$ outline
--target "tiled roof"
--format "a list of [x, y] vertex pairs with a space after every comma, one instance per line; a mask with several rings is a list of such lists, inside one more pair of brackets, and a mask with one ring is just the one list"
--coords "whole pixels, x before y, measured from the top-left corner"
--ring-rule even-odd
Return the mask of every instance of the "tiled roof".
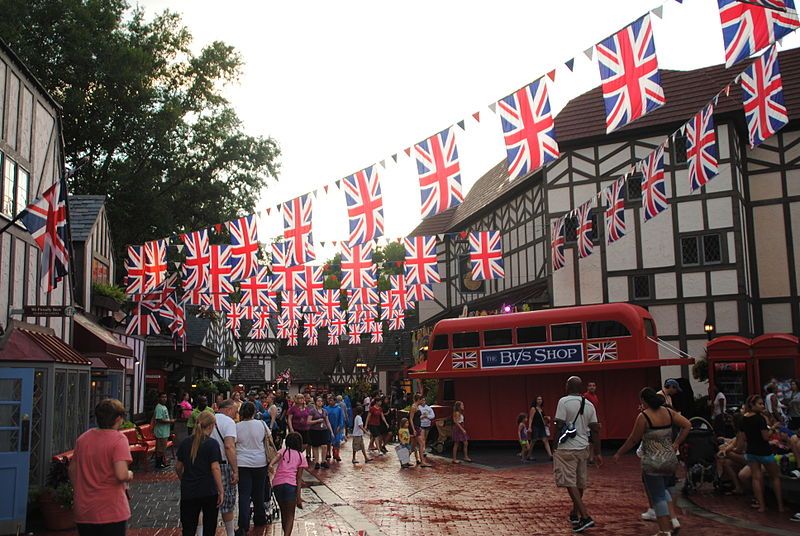
[[362, 337], [362, 341], [368, 341], [357, 345], [351, 345], [344, 343], [337, 346], [326, 345], [327, 330], [321, 329], [319, 335], [320, 344], [316, 346], [307, 346], [302, 342], [297, 346], [286, 346], [285, 342], [281, 343], [279, 354], [273, 366], [273, 370], [280, 372], [290, 367], [294, 382], [315, 382], [328, 381], [327, 375], [332, 372], [338, 359], [341, 359], [343, 367], [347, 371], [353, 370], [357, 360], [361, 359], [372, 368], [382, 345], [369, 343], [368, 338]]
[[72, 195], [68, 197], [71, 237], [73, 241], [83, 242], [87, 240], [102, 208], [106, 199], [106, 195]]
[[17, 326], [12, 323], [8, 330], [0, 339], [0, 361], [56, 362], [66, 364], [91, 366], [91, 361], [53, 334], [52, 329], [33, 327], [29, 329]]
[[[608, 142], [631, 137], [636, 131], [659, 129], [663, 131], [675, 129], [688, 120], [739, 74], [748, 64], [742, 63], [728, 69], [718, 65], [690, 71], [661, 70], [662, 83], [667, 101], [664, 106], [608, 136], [605, 131], [605, 114], [601, 88], [597, 87], [572, 100], [555, 118], [555, 128], [558, 142], [562, 149], [592, 145], [602, 140]], [[521, 185], [540, 178], [538, 172], [509, 183], [506, 161], [502, 160], [481, 177], [469, 191], [462, 205], [422, 221], [410, 235], [428, 235], [462, 229], [467, 221], [477, 216], [480, 211], [496, 203], [502, 197]], [[779, 60], [784, 88], [784, 97], [790, 119], [800, 118], [800, 48], [779, 52]], [[732, 84], [729, 96], [720, 98], [714, 115], [738, 113], [743, 121], [741, 94], [738, 85]]]

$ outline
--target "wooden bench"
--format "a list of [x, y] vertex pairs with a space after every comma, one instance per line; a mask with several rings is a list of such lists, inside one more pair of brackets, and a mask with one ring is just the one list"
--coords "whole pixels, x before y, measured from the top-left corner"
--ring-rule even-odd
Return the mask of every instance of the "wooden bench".
[[144, 442], [135, 428], [130, 428], [122, 431], [123, 435], [127, 438], [129, 445], [129, 449], [135, 465], [139, 467], [141, 463], [145, 468], [146, 466], [147, 456], [150, 451], [148, 445]]
[[[150, 454], [155, 452], [156, 438], [154, 434], [153, 427], [151, 424], [147, 424], [139, 426], [138, 429], [143, 441], [147, 446], [147, 453]], [[166, 448], [171, 449], [173, 460], [175, 457], [174, 434], [171, 434], [167, 441]]]

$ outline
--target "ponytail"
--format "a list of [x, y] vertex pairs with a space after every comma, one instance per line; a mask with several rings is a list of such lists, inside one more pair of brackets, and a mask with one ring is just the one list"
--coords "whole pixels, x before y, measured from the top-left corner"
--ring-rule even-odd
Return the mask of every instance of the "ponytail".
[[193, 434], [192, 445], [190, 455], [191, 462], [194, 463], [201, 444], [206, 439], [206, 430], [215, 424], [215, 416], [207, 412], [201, 412], [197, 419]]

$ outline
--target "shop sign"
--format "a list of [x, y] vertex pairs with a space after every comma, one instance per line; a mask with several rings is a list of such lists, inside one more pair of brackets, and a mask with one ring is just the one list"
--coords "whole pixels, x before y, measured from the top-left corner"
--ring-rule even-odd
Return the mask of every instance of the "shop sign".
[[23, 308], [23, 315], [26, 317], [73, 317], [77, 310], [74, 307], [67, 305], [25, 305]]
[[514, 368], [547, 365], [583, 363], [583, 345], [579, 343], [523, 347], [481, 350], [481, 368]]

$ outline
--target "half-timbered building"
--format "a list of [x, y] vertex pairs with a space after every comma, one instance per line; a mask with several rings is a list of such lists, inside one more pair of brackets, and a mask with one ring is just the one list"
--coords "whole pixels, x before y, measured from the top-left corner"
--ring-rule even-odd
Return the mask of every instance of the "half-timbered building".
[[[739, 87], [734, 84], [714, 108], [720, 173], [698, 192], [690, 192], [684, 139], [677, 135], [667, 146], [665, 160], [669, 209], [649, 221], [643, 222], [640, 175], [628, 179], [625, 204], [626, 236], [607, 246], [602, 203], [592, 209], [594, 220], [594, 253], [580, 260], [576, 245], [576, 224], [570, 213], [626, 173], [724, 89], [741, 70], [715, 66], [692, 71], [661, 71], [667, 104], [619, 131], [606, 135], [602, 93], [599, 87], [571, 101], [556, 117], [555, 127], [561, 154], [557, 160], [527, 176], [509, 182], [505, 160], [479, 178], [462, 205], [423, 221], [413, 235], [446, 234], [438, 249], [443, 284], [436, 285], [434, 301], [420, 303], [420, 323], [424, 325], [446, 317], [507, 308], [530, 309], [628, 301], [646, 307], [655, 318], [660, 339], [691, 356], [703, 356], [707, 338], [705, 323], [714, 326], [712, 336], [736, 334], [752, 337], [768, 332], [800, 332], [800, 307], [797, 266], [800, 261], [800, 95], [800, 49], [779, 53], [785, 97], [791, 123], [756, 149], [750, 149]], [[467, 230], [501, 230], [505, 278], [491, 281], [473, 281], [469, 274]], [[554, 272], [551, 267], [550, 222], [566, 215], [566, 266]], [[687, 367], [664, 367], [662, 375], [690, 377]], [[662, 358], [674, 351], [664, 344]]]

